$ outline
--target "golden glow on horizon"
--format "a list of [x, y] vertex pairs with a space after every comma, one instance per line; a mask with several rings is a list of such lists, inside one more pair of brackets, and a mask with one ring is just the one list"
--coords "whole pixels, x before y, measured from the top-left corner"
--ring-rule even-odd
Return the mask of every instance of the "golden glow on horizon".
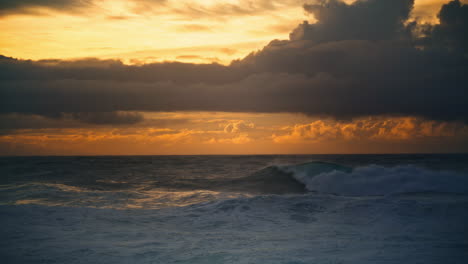
[[427, 121], [412, 117], [383, 117], [363, 118], [351, 121], [336, 121], [328, 119], [318, 119], [299, 114], [216, 113], [208, 112], [174, 112], [172, 113], [143, 113], [145, 120], [140, 123], [125, 126], [87, 125], [74, 128], [65, 128], [20, 129], [13, 133], [0, 136], [0, 146], [3, 155], [147, 155], [188, 154], [286, 154], [309, 153], [363, 153], [430, 152], [435, 145], [439, 151], [464, 150], [468, 133], [468, 126], [458, 123]]

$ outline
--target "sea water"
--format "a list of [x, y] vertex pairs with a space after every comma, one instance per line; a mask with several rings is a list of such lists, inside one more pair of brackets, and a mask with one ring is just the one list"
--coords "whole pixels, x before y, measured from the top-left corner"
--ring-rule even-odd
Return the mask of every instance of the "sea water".
[[468, 263], [468, 154], [441, 155], [366, 155], [234, 156], [124, 156], [102, 157], [0, 157], [0, 263], [290, 263]]

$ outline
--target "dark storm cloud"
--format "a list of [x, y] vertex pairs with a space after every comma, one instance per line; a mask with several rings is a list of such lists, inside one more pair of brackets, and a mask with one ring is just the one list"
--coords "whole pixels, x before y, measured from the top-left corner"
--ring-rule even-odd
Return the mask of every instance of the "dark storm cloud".
[[144, 120], [144, 116], [140, 113], [132, 112], [77, 112], [73, 113], [67, 114], [62, 114], [62, 118], [68, 118], [73, 120], [77, 120], [81, 122], [92, 124], [103, 125], [129, 125], [138, 123]]
[[10, 134], [17, 130], [53, 129], [93, 128], [112, 127], [131, 127], [136, 126], [141, 127], [166, 128], [190, 123], [190, 120], [185, 118], [144, 118], [144, 114], [137, 112], [120, 112], [92, 112], [70, 113], [57, 113], [53, 115], [22, 114], [18, 113], [0, 114], [0, 134]]
[[318, 4], [305, 4], [304, 9], [313, 15], [318, 20], [318, 24], [303, 24], [291, 33], [290, 40], [312, 40], [316, 42], [346, 40], [358, 39], [377, 40], [394, 38], [405, 31], [403, 24], [408, 18], [411, 10], [413, 6], [414, 0], [376, 0], [358, 1], [350, 5], [338, 0], [323, 0]]
[[[71, 62], [59, 61], [23, 61], [5, 57], [0, 58], [0, 113], [17, 113], [49, 115], [60, 113], [135, 111], [169, 111], [192, 110], [250, 112], [299, 112], [311, 115], [330, 116], [340, 119], [377, 115], [411, 115], [440, 120], [468, 120], [468, 59], [465, 48], [467, 23], [466, 6], [454, 1], [443, 7], [440, 16], [443, 24], [429, 27], [405, 22], [412, 7], [412, 0], [364, 0], [348, 5], [335, 0], [330, 0], [314, 5], [306, 5], [305, 9], [313, 13], [320, 21], [316, 24], [304, 23], [294, 30], [290, 40], [273, 41], [263, 49], [227, 66], [208, 64], [161, 63], [138, 66], [127, 66], [118, 61], [102, 61], [90, 59]], [[420, 37], [416, 32], [425, 32]]]
[[34, 8], [43, 8], [62, 11], [65, 12], [72, 12], [78, 9], [91, 5], [92, 0], [2, 0], [0, 3], [0, 16], [18, 13], [34, 13]]
[[87, 126], [106, 125], [118, 126], [121, 125], [130, 125], [142, 122], [145, 119], [141, 113], [133, 112], [77, 112], [73, 113], [49, 113], [45, 115], [27, 114], [12, 113], [8, 114], [0, 114], [0, 129], [32, 129], [55, 128], [75, 128]]
[[7, 134], [15, 130], [24, 129], [34, 129], [57, 128], [75, 128], [80, 127], [83, 125], [76, 122], [65, 122], [61, 119], [49, 118], [43, 116], [35, 115], [11, 114], [4, 114], [0, 116], [0, 134]]
[[426, 36], [419, 41], [424, 45], [435, 48], [448, 48], [453, 51], [462, 51], [466, 52], [468, 48], [468, 5], [463, 5], [458, 1], [453, 1], [443, 6], [438, 16], [440, 24], [432, 26], [429, 25], [424, 27], [422, 31]]
[[139, 66], [129, 66], [115, 60], [108, 60], [86, 59], [74, 61], [44, 60], [38, 62], [30, 61], [23, 61], [1, 56], [0, 59], [0, 80], [5, 81], [25, 80], [48, 81], [69, 79], [78, 80], [125, 81], [126, 82], [132, 81], [139, 82], [152, 82], [171, 81], [181, 83], [223, 83], [238, 79], [240, 75], [240, 71], [233, 71], [230, 68], [216, 64], [204, 64], [200, 65], [184, 63], [158, 63]]

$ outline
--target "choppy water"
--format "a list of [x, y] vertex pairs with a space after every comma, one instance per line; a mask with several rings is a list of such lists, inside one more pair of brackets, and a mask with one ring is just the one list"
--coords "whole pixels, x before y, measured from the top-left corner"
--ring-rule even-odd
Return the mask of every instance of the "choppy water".
[[3, 263], [466, 263], [468, 256], [468, 155], [310, 155], [306, 156], [155, 156], [101, 157], [22, 157], [0, 158], [0, 256]]

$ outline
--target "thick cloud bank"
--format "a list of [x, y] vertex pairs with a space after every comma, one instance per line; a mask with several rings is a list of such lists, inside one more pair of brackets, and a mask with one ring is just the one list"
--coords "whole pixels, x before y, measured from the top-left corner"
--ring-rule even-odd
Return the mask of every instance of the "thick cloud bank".
[[291, 35], [291, 40], [313, 40], [317, 42], [325, 42], [355, 39], [378, 40], [394, 38], [405, 31], [403, 23], [407, 20], [414, 3], [414, 0], [383, 0], [359, 1], [352, 5], [349, 5], [338, 0], [322, 1], [317, 4], [305, 4], [304, 9], [313, 15], [318, 20], [317, 24], [311, 25], [305, 24], [297, 28]]
[[[411, 115], [440, 120], [468, 120], [468, 64], [467, 49], [468, 7], [455, 0], [443, 6], [439, 14], [441, 25], [421, 25], [407, 20], [414, 4], [412, 0], [361, 0], [348, 5], [338, 0], [329, 0], [303, 6], [319, 21], [315, 24], [302, 23], [290, 35], [290, 40], [274, 40], [263, 49], [227, 66], [212, 64], [205, 65], [174, 63], [161, 63], [138, 66], [124, 65], [118, 61], [103, 61], [91, 59], [71, 62], [61, 61], [26, 61], [0, 56], [0, 114], [17, 113], [56, 116], [65, 113], [95, 113], [121, 111], [169, 111], [192, 110], [247, 112], [295, 112], [346, 119], [371, 115]], [[91, 123], [108, 115], [71, 114], [77, 118]], [[126, 122], [137, 122], [139, 117], [127, 117]]]

